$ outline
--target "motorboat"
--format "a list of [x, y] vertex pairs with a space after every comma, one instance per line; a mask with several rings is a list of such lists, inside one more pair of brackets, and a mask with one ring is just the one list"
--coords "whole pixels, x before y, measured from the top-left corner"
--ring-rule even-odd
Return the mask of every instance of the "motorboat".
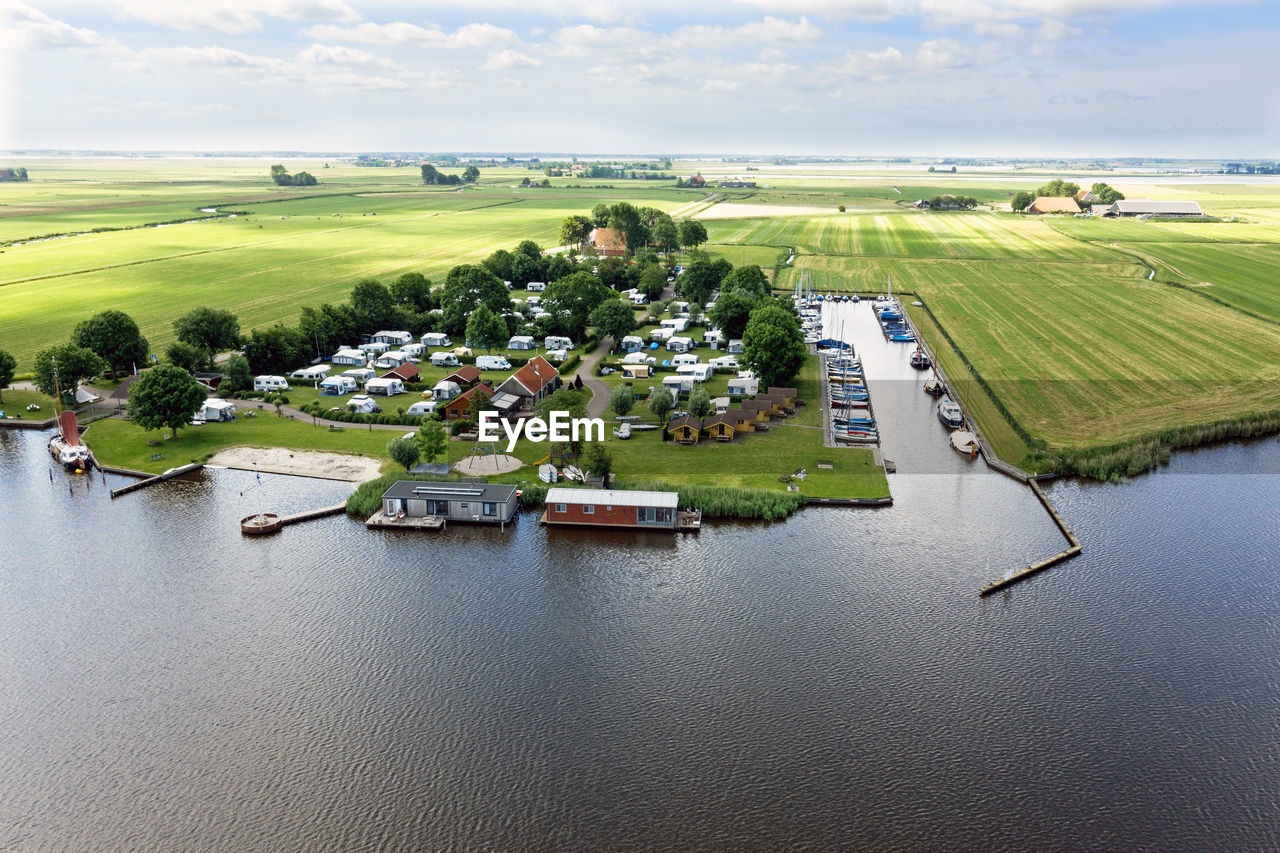
[[931, 367], [931, 362], [928, 356], [921, 348], [917, 348], [910, 357], [910, 363], [911, 367], [922, 370]]
[[963, 411], [959, 405], [950, 399], [940, 401], [936, 409], [939, 420], [946, 426], [951, 429], [958, 429], [962, 427], [964, 423], [964, 418]]
[[613, 430], [614, 437], [623, 440], [629, 439], [631, 436], [631, 423], [622, 423], [621, 425]]
[[911, 332], [903, 331], [897, 331], [890, 335], [889, 340], [895, 342], [915, 342], [916, 338]]

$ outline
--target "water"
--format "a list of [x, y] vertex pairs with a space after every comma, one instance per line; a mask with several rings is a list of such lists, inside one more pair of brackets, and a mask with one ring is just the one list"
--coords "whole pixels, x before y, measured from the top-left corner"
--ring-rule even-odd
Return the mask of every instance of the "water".
[[[1278, 476], [1239, 473], [1275, 469], [1275, 440], [1185, 454], [1158, 474], [1121, 486], [1056, 483], [1048, 490], [1086, 546], [1084, 555], [985, 600], [975, 593], [984, 582], [1063, 547], [1061, 537], [1022, 486], [942, 453], [959, 471], [894, 475], [895, 507], [877, 510], [807, 509], [783, 524], [711, 524], [699, 535], [621, 534], [541, 529], [529, 513], [507, 532], [453, 524], [444, 535], [375, 533], [341, 516], [296, 526], [266, 540], [241, 539], [236, 520], [257, 508], [248, 473], [218, 470], [110, 501], [102, 480], [50, 475], [41, 434], [0, 431], [0, 643], [0, 850], [658, 850], [663, 849], [1256, 850], [1280, 847], [1280, 700]], [[342, 484], [266, 476], [270, 505], [284, 511], [331, 504], [348, 491]]]

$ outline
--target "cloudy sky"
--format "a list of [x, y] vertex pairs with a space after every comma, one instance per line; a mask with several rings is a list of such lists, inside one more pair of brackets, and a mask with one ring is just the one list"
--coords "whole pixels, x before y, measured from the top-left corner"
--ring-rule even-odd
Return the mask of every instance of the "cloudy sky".
[[857, 155], [994, 155], [1279, 157], [1280, 101], [1274, 95], [1278, 3], [1228, 0], [669, 0], [495, 0], [365, 3], [358, 0], [30, 0], [0, 0], [0, 148], [206, 150], [806, 153]]

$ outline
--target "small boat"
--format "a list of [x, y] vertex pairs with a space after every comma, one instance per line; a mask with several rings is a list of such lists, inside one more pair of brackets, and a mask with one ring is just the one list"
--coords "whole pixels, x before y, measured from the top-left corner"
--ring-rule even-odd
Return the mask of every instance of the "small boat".
[[931, 363], [929, 357], [921, 348], [917, 348], [910, 358], [910, 363], [911, 367], [922, 370], [930, 367]]
[[67, 470], [81, 472], [89, 470], [92, 464], [92, 458], [88, 447], [80, 441], [78, 426], [74, 412], [70, 411], [61, 411], [58, 416], [59, 430], [49, 441], [48, 446], [51, 456]]
[[943, 400], [938, 405], [936, 410], [939, 420], [947, 427], [953, 429], [959, 429], [964, 424], [964, 416], [961, 407], [953, 401], [949, 400]]
[[850, 301], [856, 304], [860, 302], [860, 297], [856, 294], [855, 294], [851, 296]]
[[889, 309], [880, 310], [879, 316], [880, 320], [884, 321], [893, 320], [902, 320], [902, 315], [895, 310]]
[[555, 483], [558, 479], [557, 471], [553, 465], [545, 463], [539, 466], [539, 477], [541, 481], [548, 483]]
[[585, 477], [581, 469], [575, 466], [570, 465], [564, 467], [562, 470], [562, 474], [565, 480], [572, 481], [584, 481]]
[[614, 437], [623, 440], [629, 439], [631, 436], [631, 423], [622, 423], [621, 425], [613, 430]]
[[648, 431], [660, 429], [660, 426], [656, 424], [637, 423], [630, 425], [632, 431]]
[[950, 442], [953, 448], [959, 452], [971, 456], [977, 456], [980, 450], [980, 446], [977, 437], [973, 432], [966, 430], [958, 430], [950, 435]]
[[846, 303], [850, 301], [850, 296], [846, 294], [841, 297], [841, 301]]
[[913, 333], [903, 331], [891, 333], [889, 340], [895, 342], [915, 342], [916, 339]]
[[924, 391], [931, 396], [941, 396], [945, 390], [941, 381], [936, 376], [928, 379], [924, 382]]
[[869, 408], [869, 401], [865, 400], [852, 400], [845, 398], [832, 398], [831, 403], [834, 408], [863, 409]]

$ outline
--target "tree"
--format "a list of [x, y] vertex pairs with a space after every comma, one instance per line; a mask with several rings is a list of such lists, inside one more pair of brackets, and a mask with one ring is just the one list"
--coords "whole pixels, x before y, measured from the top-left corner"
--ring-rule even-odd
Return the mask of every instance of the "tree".
[[674, 400], [669, 390], [665, 386], [656, 388], [650, 395], [648, 402], [648, 407], [661, 423], [665, 424], [668, 416], [674, 407]]
[[700, 306], [705, 304], [712, 292], [719, 286], [722, 276], [714, 264], [705, 260], [697, 260], [690, 264], [676, 281], [676, 287], [687, 300]]
[[417, 313], [426, 313], [437, 307], [438, 303], [431, 291], [432, 282], [421, 274], [414, 271], [400, 275], [391, 285], [389, 291], [393, 303]]
[[148, 360], [149, 344], [141, 334], [138, 325], [129, 315], [117, 310], [108, 310], [78, 324], [72, 335], [72, 342], [97, 354], [110, 368], [114, 376], [130, 369], [132, 365]]
[[178, 340], [191, 345], [202, 351], [205, 363], [212, 368], [214, 354], [220, 351], [240, 348], [239, 324], [237, 318], [229, 311], [204, 307], [199, 307], [178, 318], [174, 325]]
[[461, 336], [465, 335], [467, 320], [478, 305], [482, 303], [499, 316], [512, 311], [510, 294], [503, 282], [482, 265], [466, 264], [454, 267], [448, 274], [441, 298], [444, 331], [451, 335]]
[[264, 329], [254, 329], [245, 345], [245, 351], [250, 371], [255, 374], [282, 374], [294, 368], [300, 363], [310, 361], [307, 357], [309, 350], [308, 343], [296, 328], [278, 324]]
[[687, 248], [692, 248], [701, 245], [707, 241], [708, 237], [705, 227], [702, 223], [694, 220], [685, 219], [680, 221], [678, 228], [680, 246]]
[[669, 217], [658, 222], [652, 229], [653, 241], [660, 251], [668, 253], [679, 248], [680, 244], [678, 230], [676, 226]]
[[615, 388], [610, 395], [609, 407], [619, 416], [625, 416], [634, 408], [635, 394], [632, 384], [628, 383]]
[[626, 245], [633, 251], [643, 246], [649, 242], [649, 228], [644, 224], [639, 209], [627, 202], [619, 202], [609, 207], [608, 227], [622, 231], [626, 236]]
[[440, 174], [434, 165], [428, 164], [422, 164], [421, 168], [421, 172], [423, 183], [427, 185], [433, 185], [439, 183]]
[[689, 411], [692, 416], [699, 418], [707, 417], [711, 412], [711, 399], [709, 393], [703, 388], [699, 388], [690, 395], [689, 402]]
[[608, 204], [601, 203], [596, 205], [592, 208], [590, 217], [593, 227], [605, 227], [608, 225], [611, 208]]
[[55, 396], [54, 363], [56, 359], [57, 385], [61, 390], [64, 404], [74, 405], [76, 390], [80, 383], [101, 373], [105, 367], [104, 363], [94, 352], [71, 343], [65, 343], [37, 353], [34, 366], [34, 382], [40, 391], [49, 396]]
[[543, 266], [540, 258], [536, 259], [523, 254], [515, 254], [512, 259], [510, 278], [513, 286], [523, 288], [531, 281], [543, 280]]
[[771, 291], [768, 279], [758, 265], [750, 265], [731, 270], [723, 279], [720, 284], [721, 293], [736, 292], [754, 301], [768, 297]]
[[569, 215], [562, 221], [559, 232], [559, 241], [560, 245], [579, 246], [587, 240], [591, 230], [595, 227], [593, 221], [581, 215]]
[[502, 345], [508, 339], [508, 330], [504, 321], [490, 310], [486, 305], [480, 304], [471, 314], [466, 325], [466, 342], [469, 347], [484, 347], [487, 351], [491, 351], [493, 347]]
[[744, 360], [756, 373], [762, 387], [780, 385], [791, 380], [799, 370], [807, 354], [807, 349], [796, 316], [772, 301], [752, 311], [742, 339]]
[[253, 385], [252, 372], [248, 361], [242, 354], [232, 354], [223, 367], [224, 378], [219, 386], [219, 392], [228, 394], [251, 389]]
[[1075, 197], [1080, 190], [1079, 184], [1064, 181], [1060, 178], [1056, 178], [1038, 189], [1036, 195], [1042, 197]]
[[667, 285], [667, 276], [660, 265], [648, 265], [641, 273], [637, 288], [651, 301], [660, 298]]
[[462, 180], [467, 183], [475, 183], [478, 179], [480, 173], [478, 167], [469, 164], [464, 170], [462, 176]]
[[420, 458], [420, 448], [415, 437], [408, 435], [404, 435], [394, 439], [388, 443], [387, 448], [388, 455], [398, 465], [402, 466], [407, 472], [417, 464]]
[[934, 173], [936, 170], [935, 166], [931, 165], [927, 168], [927, 173]]
[[494, 275], [504, 281], [513, 281], [512, 268], [514, 257], [510, 252], [504, 249], [498, 249], [483, 261], [482, 265]]
[[289, 186], [293, 184], [293, 180], [283, 165], [278, 164], [270, 166], [270, 175], [275, 184], [282, 186]]
[[756, 301], [736, 291], [731, 291], [721, 295], [708, 314], [712, 323], [724, 333], [727, 340], [742, 338], [752, 311], [756, 305]]
[[13, 380], [17, 365], [16, 358], [6, 351], [0, 350], [0, 401], [2, 401], [2, 391], [10, 386]]
[[1107, 204], [1112, 204], [1120, 200], [1124, 200], [1125, 196], [1117, 190], [1106, 183], [1094, 183], [1091, 188], [1092, 192], [1099, 198], [1100, 202]]
[[1015, 193], [1011, 201], [1011, 209], [1014, 211], [1024, 211], [1034, 200], [1034, 196], [1030, 193], [1026, 191], [1020, 191]]
[[563, 254], [554, 254], [546, 259], [545, 280], [549, 282], [554, 282], [576, 271], [575, 265]]
[[590, 312], [589, 321], [600, 337], [608, 336], [612, 337], [616, 345], [623, 337], [636, 329], [635, 311], [630, 305], [617, 298], [605, 300]]
[[308, 172], [303, 171], [294, 175], [292, 179], [293, 185], [298, 186], [313, 186], [318, 183], [316, 178]]
[[421, 458], [429, 463], [434, 462], [437, 456], [445, 450], [448, 439], [447, 431], [438, 417], [433, 416], [419, 427], [417, 438]]
[[474, 423], [478, 423], [480, 413], [491, 409], [490, 403], [492, 396], [486, 385], [477, 385], [475, 390], [471, 398], [468, 410], [468, 417]]
[[172, 438], [176, 438], [178, 429], [188, 423], [207, 398], [205, 390], [188, 371], [174, 365], [159, 365], [144, 372], [130, 389], [128, 397], [128, 411], [130, 418], [140, 426], [148, 430], [170, 428]]
[[522, 240], [516, 247], [514, 253], [517, 256], [522, 255], [532, 260], [540, 262], [543, 256], [542, 248], [535, 242], [531, 240]]
[[189, 344], [181, 342], [175, 342], [166, 349], [165, 356], [168, 362], [183, 369], [192, 374], [199, 372], [205, 361], [205, 355], [203, 351]]
[[612, 470], [612, 456], [602, 442], [590, 442], [587, 447], [581, 459], [581, 466], [584, 471], [594, 476], [602, 477], [606, 485]]
[[585, 417], [587, 413], [585, 392], [572, 390], [565, 386], [544, 397], [534, 408], [538, 415], [545, 420], [549, 419], [550, 411], [566, 411], [571, 418]]
[[569, 336], [578, 339], [584, 334], [592, 311], [608, 299], [617, 298], [615, 294], [596, 277], [586, 272], [576, 272], [549, 285], [544, 294], [545, 310], [555, 315], [563, 311]]
[[375, 279], [363, 279], [354, 286], [350, 299], [351, 307], [361, 333], [370, 333], [387, 329], [396, 318], [395, 301], [387, 287]]

